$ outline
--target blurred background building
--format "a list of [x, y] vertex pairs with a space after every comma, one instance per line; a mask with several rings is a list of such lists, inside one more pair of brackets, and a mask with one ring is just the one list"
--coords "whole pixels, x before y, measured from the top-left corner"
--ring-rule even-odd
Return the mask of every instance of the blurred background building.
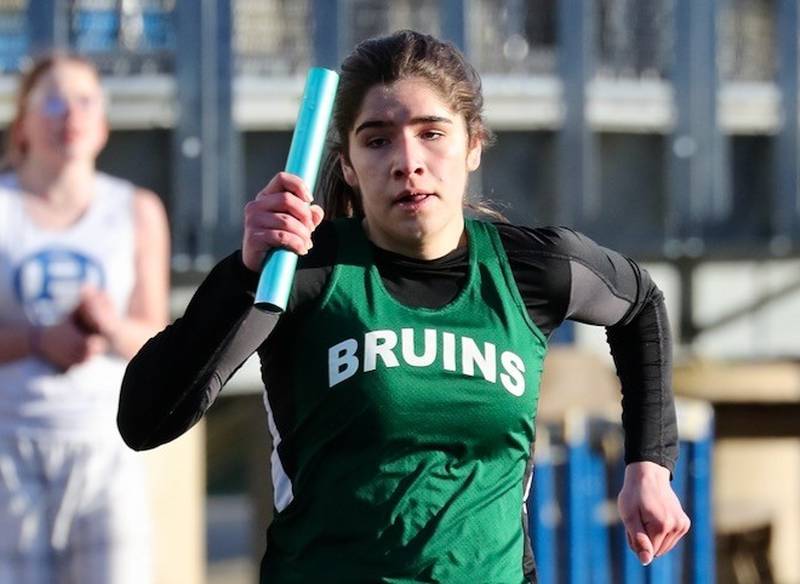
[[[667, 296], [676, 342], [678, 392], [710, 402], [716, 414], [715, 502], [718, 533], [748, 532], [756, 541], [765, 527], [764, 552], [742, 550], [738, 581], [800, 583], [800, 368], [795, 364], [800, 350], [800, 151], [797, 0], [51, 0], [0, 0], [0, 122], [9, 122], [15, 74], [37, 51], [66, 46], [98, 62], [110, 95], [111, 140], [100, 161], [101, 167], [161, 193], [168, 209], [173, 236], [174, 310], [178, 313], [208, 267], [240, 244], [242, 207], [285, 162], [306, 70], [313, 65], [335, 68], [358, 40], [402, 28], [412, 28], [450, 39], [462, 48], [483, 75], [488, 123], [498, 135], [471, 187], [497, 203], [512, 221], [529, 224], [565, 223], [645, 263]], [[229, 496], [265, 490], [267, 440], [252, 368], [242, 373], [209, 417], [207, 447], [209, 507], [209, 558], [249, 556], [249, 528], [261, 535], [265, 502]], [[557, 333], [557, 341], [607, 358], [603, 332], [570, 325]], [[725, 546], [746, 545], [728, 537]]]

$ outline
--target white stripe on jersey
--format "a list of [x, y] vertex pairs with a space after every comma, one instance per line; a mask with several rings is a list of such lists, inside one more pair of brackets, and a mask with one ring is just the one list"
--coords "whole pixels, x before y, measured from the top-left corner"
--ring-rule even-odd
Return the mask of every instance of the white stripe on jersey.
[[278, 447], [282, 439], [274, 421], [273, 414], [271, 409], [266, 391], [263, 393], [263, 400], [267, 415], [268, 421], [268, 426], [272, 439], [271, 470], [274, 495], [274, 504], [277, 511], [281, 513], [293, 500], [293, 486], [291, 480], [285, 472], [282, 463], [278, 454]]

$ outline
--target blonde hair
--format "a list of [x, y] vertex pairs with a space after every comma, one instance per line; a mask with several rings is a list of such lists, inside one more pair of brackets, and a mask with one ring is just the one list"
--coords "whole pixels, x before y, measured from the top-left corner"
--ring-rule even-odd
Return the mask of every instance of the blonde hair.
[[2, 158], [0, 162], [0, 170], [6, 170], [18, 168], [25, 158], [27, 147], [20, 134], [22, 121], [27, 113], [30, 95], [43, 77], [59, 64], [66, 63], [72, 63], [84, 66], [90, 70], [100, 83], [100, 75], [95, 65], [89, 60], [76, 54], [58, 51], [46, 54], [36, 59], [28, 69], [21, 75], [15, 98], [15, 112], [6, 132]]

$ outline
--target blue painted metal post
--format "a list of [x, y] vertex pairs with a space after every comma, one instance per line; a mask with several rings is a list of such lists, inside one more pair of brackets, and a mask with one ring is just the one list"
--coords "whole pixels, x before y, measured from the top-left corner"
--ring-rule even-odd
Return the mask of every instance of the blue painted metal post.
[[564, 546], [567, 574], [566, 583], [571, 584], [589, 584], [590, 580], [588, 544], [590, 544], [589, 517], [591, 510], [589, 505], [590, 483], [590, 461], [586, 419], [581, 415], [574, 415], [567, 419], [566, 443], [567, 453], [566, 476], [566, 539]]
[[229, 238], [234, 225], [241, 225], [241, 196], [237, 177], [241, 175], [238, 157], [238, 139], [232, 121], [232, 84], [233, 74], [231, 42], [231, 0], [202, 0], [198, 3], [178, 2], [175, 7], [177, 44], [176, 65], [176, 78], [178, 113], [173, 142], [173, 265], [176, 270], [196, 269], [206, 270], [213, 264], [216, 244]]
[[558, 2], [559, 68], [562, 85], [564, 109], [564, 121], [558, 136], [557, 155], [559, 192], [556, 216], [557, 223], [581, 227], [585, 218], [595, 216], [600, 210], [599, 191], [595, 174], [595, 155], [594, 138], [588, 123], [585, 110], [587, 85], [592, 78], [594, 65], [593, 2], [589, 0], [562, 0]]
[[723, 219], [730, 211], [730, 196], [728, 158], [728, 140], [721, 134], [717, 119], [717, 98], [718, 78], [716, 52], [716, 25], [718, 9], [718, 1], [698, 2], [694, 0], [675, 0], [675, 9], [672, 78], [675, 100], [676, 121], [672, 138], [667, 143], [670, 174], [670, 211], [666, 217], [667, 251], [669, 255], [699, 255], [703, 250], [703, 222]]
[[313, 53], [312, 62], [314, 66], [326, 68], [338, 72], [341, 58], [340, 41], [340, 23], [341, 17], [340, 8], [341, 0], [313, 0], [311, 5], [312, 15], [312, 35]]
[[201, 0], [197, 3], [177, 2], [175, 7], [176, 41], [175, 71], [177, 118], [173, 133], [172, 220], [171, 228], [173, 241], [173, 267], [180, 271], [192, 269], [197, 248], [198, 230], [201, 224], [200, 202], [203, 186], [202, 169], [208, 146], [203, 135], [202, 70], [202, 52], [203, 38], [201, 24], [204, 5], [211, 0]]
[[219, 195], [218, 188], [220, 168], [217, 159], [221, 137], [219, 132], [220, 118], [225, 113], [220, 101], [217, 73], [218, 52], [221, 42], [216, 33], [218, 0], [205, 0], [200, 3], [200, 25], [202, 41], [200, 51], [200, 99], [202, 115], [200, 123], [202, 150], [200, 156], [202, 163], [200, 170], [201, 176], [201, 188], [195, 201], [200, 211], [199, 222], [195, 226], [194, 269], [210, 268], [213, 263], [213, 246], [215, 231], [218, 227]]
[[441, 34], [443, 38], [450, 41], [458, 47], [465, 55], [469, 56], [469, 51], [467, 33], [467, 18], [465, 0], [439, 0], [439, 5], [441, 28]]
[[530, 535], [536, 561], [538, 584], [558, 584], [558, 565], [556, 545], [557, 529], [559, 518], [559, 509], [556, 490], [555, 472], [549, 435], [541, 429], [537, 432], [535, 458], [531, 490], [528, 502], [528, 515], [530, 519]]
[[646, 580], [645, 568], [640, 563], [635, 553], [631, 550], [627, 541], [624, 525], [620, 525], [616, 542], [617, 548], [620, 552], [622, 557], [622, 584], [644, 584]]
[[69, 23], [68, 12], [69, 6], [67, 0], [29, 0], [27, 4], [27, 25], [29, 41], [29, 49], [33, 55], [53, 48], [66, 48], [69, 43]]
[[[620, 519], [612, 531], [613, 543], [614, 565], [619, 572], [619, 577], [620, 584], [645, 584], [646, 578], [645, 570], [634, 553], [633, 553], [628, 544], [625, 527]], [[615, 494], [619, 492], [623, 484], [626, 465], [622, 455], [616, 462], [613, 487]]]
[[786, 252], [792, 243], [797, 241], [798, 213], [799, 209], [798, 192], [800, 188], [800, 142], [798, 122], [798, 99], [800, 92], [798, 76], [798, 7], [797, 0], [779, 0], [775, 3], [777, 35], [777, 83], [781, 90], [783, 122], [775, 139], [775, 173], [771, 219], [773, 235], [773, 251]]
[[588, 467], [588, 479], [589, 484], [588, 501], [588, 508], [589, 538], [587, 554], [589, 562], [589, 583], [594, 584], [611, 584], [610, 532], [607, 515], [605, 511], [607, 500], [607, 487], [605, 461], [601, 454], [591, 450], [589, 454]]
[[[680, 441], [680, 454], [673, 474], [672, 487], [674, 491], [679, 499], [684, 510], [688, 510], [688, 475], [690, 444], [685, 441]], [[688, 571], [686, 565], [687, 558], [686, 549], [686, 538], [683, 538], [669, 554], [666, 559], [670, 561], [673, 565], [673, 582], [684, 582]]]
[[648, 584], [674, 584], [680, 581], [675, 578], [680, 573], [676, 571], [676, 566], [670, 553], [667, 556], [656, 558], [645, 570], [647, 574], [647, 580]]
[[715, 546], [713, 522], [712, 489], [713, 419], [709, 418], [707, 434], [691, 444], [689, 467], [689, 514], [692, 521], [689, 543], [690, 559], [690, 583], [715, 584]]
[[[693, 165], [692, 160], [698, 148], [698, 140], [693, 122], [693, 84], [692, 65], [696, 49], [692, 43], [692, 0], [678, 0], [675, 4], [672, 79], [675, 103], [675, 123], [672, 139], [667, 142], [669, 166], [670, 203], [666, 229], [667, 239], [672, 238], [681, 250], [683, 238], [700, 235], [701, 226], [696, 213], [692, 213], [692, 201], [697, 195], [692, 191], [693, 181]], [[673, 253], [683, 253], [677, 249]]]
[[699, 49], [709, 56], [701, 62], [704, 67], [702, 74], [703, 82], [710, 87], [705, 96], [702, 113], [708, 121], [707, 132], [705, 138], [709, 152], [704, 188], [710, 193], [710, 200], [707, 209], [707, 215], [713, 222], [721, 222], [728, 219], [733, 212], [732, 170], [730, 165], [731, 137], [724, 132], [719, 122], [718, 109], [718, 92], [720, 81], [717, 63], [717, 24], [720, 18], [720, 8], [730, 0], [711, 0], [707, 2], [694, 3], [696, 10], [703, 10], [703, 17], [696, 19], [703, 23], [703, 27], [698, 34], [698, 38], [703, 42]]
[[215, 250], [226, 250], [238, 248], [241, 244], [244, 203], [256, 193], [243, 193], [244, 173], [241, 137], [233, 118], [234, 84], [235, 70], [234, 66], [235, 58], [233, 51], [233, 0], [217, 0], [215, 20], [211, 34], [217, 44], [212, 73], [216, 94], [210, 97], [216, 101], [214, 107], [218, 110], [216, 132], [217, 140], [215, 145], [216, 167], [216, 193], [217, 212], [211, 223], [211, 233], [215, 236], [210, 243], [214, 246], [210, 251], [212, 256], [216, 256]]

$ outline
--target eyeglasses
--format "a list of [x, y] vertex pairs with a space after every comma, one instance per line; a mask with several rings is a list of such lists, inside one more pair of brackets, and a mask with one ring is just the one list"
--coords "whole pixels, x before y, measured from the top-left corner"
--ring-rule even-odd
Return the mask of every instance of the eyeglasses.
[[102, 104], [102, 99], [96, 96], [79, 96], [71, 98], [60, 94], [44, 94], [31, 101], [31, 105], [37, 109], [43, 115], [50, 118], [57, 118], [62, 117], [67, 114], [71, 106], [83, 113], [90, 113], [98, 111]]

